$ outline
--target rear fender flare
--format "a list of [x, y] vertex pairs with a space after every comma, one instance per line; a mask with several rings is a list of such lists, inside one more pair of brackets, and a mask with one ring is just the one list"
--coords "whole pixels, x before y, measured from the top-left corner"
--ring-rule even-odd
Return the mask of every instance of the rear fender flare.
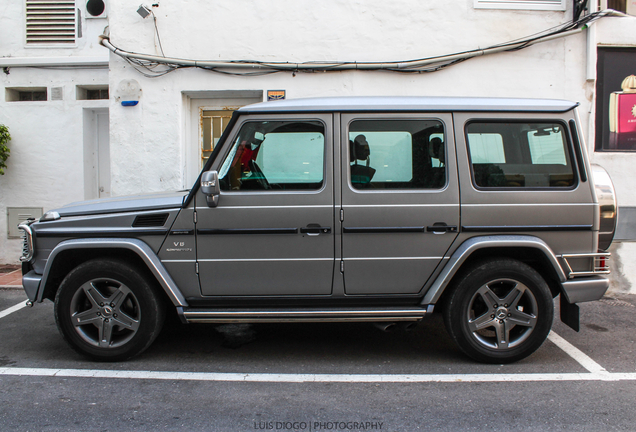
[[566, 276], [556, 256], [552, 250], [542, 239], [531, 236], [501, 235], [495, 236], [482, 236], [470, 238], [460, 245], [450, 258], [433, 284], [427, 291], [421, 303], [422, 305], [434, 304], [437, 302], [452, 279], [462, 266], [467, 259], [477, 250], [485, 248], [502, 248], [519, 247], [536, 249], [543, 253], [554, 269], [561, 283], [567, 280]]

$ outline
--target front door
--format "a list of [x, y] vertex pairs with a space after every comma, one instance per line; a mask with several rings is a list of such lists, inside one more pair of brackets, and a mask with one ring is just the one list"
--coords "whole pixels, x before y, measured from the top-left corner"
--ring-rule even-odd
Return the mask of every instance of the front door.
[[331, 295], [335, 261], [333, 183], [332, 116], [311, 114], [262, 118], [257, 116], [242, 116], [210, 169], [218, 171], [221, 190], [218, 207], [208, 207], [205, 197], [200, 191], [196, 198], [197, 257], [202, 294], [206, 296]]
[[342, 116], [341, 130], [342, 188], [342, 248], [345, 291], [347, 295], [363, 295], [384, 294], [411, 295], [418, 293], [443, 258], [457, 234], [459, 223], [459, 196], [453, 135], [450, 131], [452, 119], [450, 114], [428, 115], [404, 114], [396, 115], [348, 114]]

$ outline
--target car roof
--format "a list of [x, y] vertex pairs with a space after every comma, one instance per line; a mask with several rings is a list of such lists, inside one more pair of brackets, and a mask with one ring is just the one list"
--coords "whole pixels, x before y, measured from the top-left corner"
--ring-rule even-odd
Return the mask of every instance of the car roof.
[[464, 111], [512, 112], [565, 112], [577, 107], [578, 103], [566, 100], [544, 99], [467, 97], [430, 97], [408, 96], [387, 97], [369, 96], [364, 97], [356, 96], [354, 97], [335, 97], [291, 99], [265, 102], [245, 106], [239, 109], [240, 113], [315, 112], [382, 112], [393, 111], [400, 112], [429, 111], [433, 112]]

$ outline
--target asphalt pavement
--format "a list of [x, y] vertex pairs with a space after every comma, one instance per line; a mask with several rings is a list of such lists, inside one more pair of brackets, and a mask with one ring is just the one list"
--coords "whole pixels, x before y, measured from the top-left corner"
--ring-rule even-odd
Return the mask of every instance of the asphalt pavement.
[[184, 325], [172, 319], [148, 351], [125, 363], [96, 363], [85, 360], [67, 346], [57, 331], [51, 302], [20, 308], [26, 298], [20, 290], [0, 290], [0, 430], [37, 431], [112, 431], [145, 430], [249, 431], [261, 430], [320, 431], [512, 430], [625, 431], [636, 430], [636, 388], [635, 329], [636, 295], [616, 293], [597, 302], [581, 304], [581, 330], [578, 334], [556, 320], [549, 340], [531, 357], [511, 365], [482, 365], [469, 360], [452, 344], [439, 315], [433, 315], [412, 331], [380, 332], [374, 325], [333, 323], [237, 325]]

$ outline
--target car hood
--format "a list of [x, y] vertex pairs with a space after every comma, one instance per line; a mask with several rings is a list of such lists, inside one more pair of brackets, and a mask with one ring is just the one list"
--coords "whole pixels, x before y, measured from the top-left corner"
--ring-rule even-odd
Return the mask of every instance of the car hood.
[[139, 195], [126, 196], [113, 198], [105, 198], [87, 201], [75, 202], [54, 210], [62, 217], [125, 212], [178, 208], [182, 206], [183, 202], [189, 191], [184, 190], [175, 192], [163, 192]]

